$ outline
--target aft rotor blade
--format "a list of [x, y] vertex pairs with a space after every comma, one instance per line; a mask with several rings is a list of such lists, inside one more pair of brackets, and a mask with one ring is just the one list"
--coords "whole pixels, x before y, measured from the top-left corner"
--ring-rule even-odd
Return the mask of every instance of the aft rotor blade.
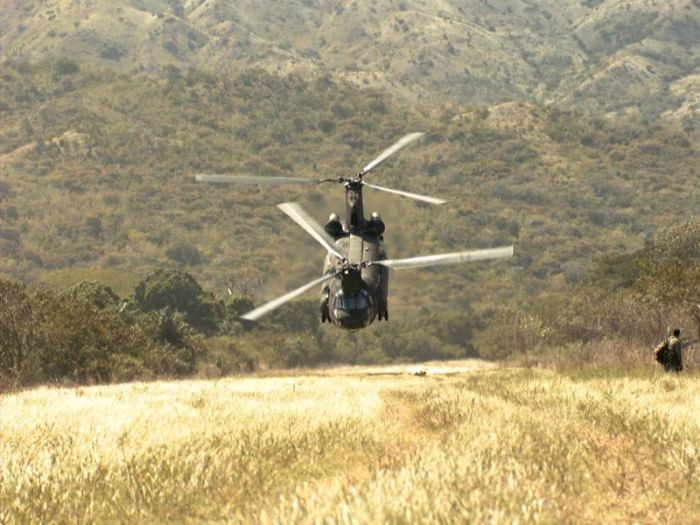
[[321, 180], [308, 179], [295, 177], [272, 177], [262, 176], [234, 175], [197, 174], [194, 179], [198, 182], [202, 182], [220, 184], [232, 184], [255, 185], [263, 184], [266, 185], [280, 185], [293, 184], [312, 185], [330, 181], [325, 179]]
[[286, 294], [266, 303], [255, 309], [241, 316], [241, 319], [252, 321], [258, 320], [259, 318], [300, 295], [324, 282], [336, 277], [341, 273], [339, 271], [338, 273], [328, 274], [318, 279], [316, 279]]
[[372, 264], [379, 264], [394, 269], [400, 269], [424, 267], [430, 266], [478, 261], [492, 259], [513, 257], [513, 246], [451, 253], [444, 254], [414, 257], [412, 258], [379, 260], [373, 261]]
[[277, 206], [330, 252], [340, 259], [346, 259], [347, 256], [342, 249], [335, 245], [332, 237], [297, 203], [282, 203]]
[[389, 157], [421, 136], [425, 134], [421, 132], [414, 132], [406, 135], [384, 151], [372, 161], [363, 168], [361, 173], [363, 174], [367, 173]]
[[399, 195], [421, 201], [433, 204], [444, 204], [449, 202], [445, 200], [422, 195], [383, 187], [367, 183], [363, 181], [363, 185], [374, 189], [391, 193]]

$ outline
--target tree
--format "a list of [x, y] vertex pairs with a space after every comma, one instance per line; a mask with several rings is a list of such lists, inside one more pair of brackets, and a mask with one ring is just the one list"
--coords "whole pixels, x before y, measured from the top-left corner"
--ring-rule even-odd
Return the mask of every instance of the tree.
[[224, 309], [227, 318], [233, 320], [250, 311], [254, 308], [254, 304], [252, 298], [246, 295], [229, 295], [224, 301]]
[[110, 287], [102, 283], [95, 281], [88, 281], [84, 280], [64, 290], [61, 295], [73, 298], [85, 300], [98, 308], [118, 307], [120, 299], [113, 291]]
[[266, 326], [273, 327], [277, 326], [282, 330], [288, 332], [303, 332], [313, 334], [317, 333], [320, 323], [320, 312], [317, 300], [309, 299], [299, 299], [283, 305], [271, 313], [267, 319], [263, 321]]
[[671, 306], [680, 306], [690, 313], [696, 324], [697, 336], [700, 340], [700, 216], [663, 231], [654, 242], [653, 255], [645, 266], [638, 283], [642, 296], [649, 300], [656, 300]]
[[129, 326], [119, 315], [116, 310], [99, 308], [88, 299], [67, 294], [56, 294], [49, 291], [35, 295], [34, 301], [38, 314], [42, 340], [37, 349], [43, 380], [60, 380], [67, 379], [81, 383], [95, 383], [106, 382], [114, 379], [113, 357], [120, 354], [135, 356], [147, 346], [149, 342], [140, 331]]
[[0, 278], [0, 377], [16, 378], [21, 375], [26, 362], [35, 346], [35, 342], [37, 338], [35, 312], [28, 296], [24, 285]]
[[183, 313], [188, 324], [206, 334], [211, 334], [217, 331], [218, 322], [221, 318], [220, 307], [211, 294], [205, 292], [193, 277], [188, 273], [175, 270], [164, 270], [160, 269], [153, 272], [146, 276], [137, 286], [134, 293], [134, 298], [142, 311], [147, 312], [168, 308]]

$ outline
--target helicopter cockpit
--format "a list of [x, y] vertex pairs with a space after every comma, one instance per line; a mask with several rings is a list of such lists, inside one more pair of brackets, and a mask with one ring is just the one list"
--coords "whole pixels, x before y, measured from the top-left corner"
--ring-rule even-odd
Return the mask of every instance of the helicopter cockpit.
[[345, 328], [361, 328], [366, 326], [371, 322], [372, 304], [372, 299], [367, 290], [362, 289], [359, 293], [352, 295], [347, 294], [342, 290], [338, 291], [332, 298], [332, 302], [331, 307], [335, 320]]

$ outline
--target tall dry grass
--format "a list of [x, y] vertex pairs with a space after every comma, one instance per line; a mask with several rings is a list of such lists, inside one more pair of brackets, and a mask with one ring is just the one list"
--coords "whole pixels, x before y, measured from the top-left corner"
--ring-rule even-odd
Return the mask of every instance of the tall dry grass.
[[[655, 344], [644, 345], [631, 343], [625, 340], [612, 338], [584, 343], [578, 342], [564, 345], [540, 347], [512, 357], [511, 361], [517, 365], [548, 368], [564, 371], [572, 371], [597, 370], [605, 374], [613, 372], [627, 374], [634, 369], [637, 373], [648, 374], [653, 373], [661, 367], [655, 360]], [[684, 347], [682, 352], [684, 369], [688, 373], [697, 374], [700, 370], [700, 346], [696, 343]]]
[[566, 375], [544, 370], [488, 369], [464, 372], [448, 374], [378, 376], [316, 375], [142, 384], [76, 389], [41, 389], [0, 397], [2, 478], [0, 494], [0, 523], [208, 522], [317, 523], [405, 523], [409, 522], [566, 523], [595, 522], [696, 523], [700, 520], [700, 382], [697, 375], [666, 375], [654, 372], [627, 378], [580, 374]]

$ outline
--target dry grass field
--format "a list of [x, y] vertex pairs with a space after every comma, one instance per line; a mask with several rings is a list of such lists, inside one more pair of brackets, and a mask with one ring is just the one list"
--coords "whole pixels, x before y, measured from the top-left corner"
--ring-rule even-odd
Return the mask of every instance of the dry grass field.
[[219, 380], [145, 383], [85, 388], [44, 388], [0, 396], [2, 483], [0, 491], [0, 523], [464, 523], [700, 523], [700, 382], [697, 374], [672, 376], [650, 371], [621, 376], [500, 368], [474, 362], [424, 367], [425, 376], [408, 367], [327, 370], [268, 377], [244, 377]]

